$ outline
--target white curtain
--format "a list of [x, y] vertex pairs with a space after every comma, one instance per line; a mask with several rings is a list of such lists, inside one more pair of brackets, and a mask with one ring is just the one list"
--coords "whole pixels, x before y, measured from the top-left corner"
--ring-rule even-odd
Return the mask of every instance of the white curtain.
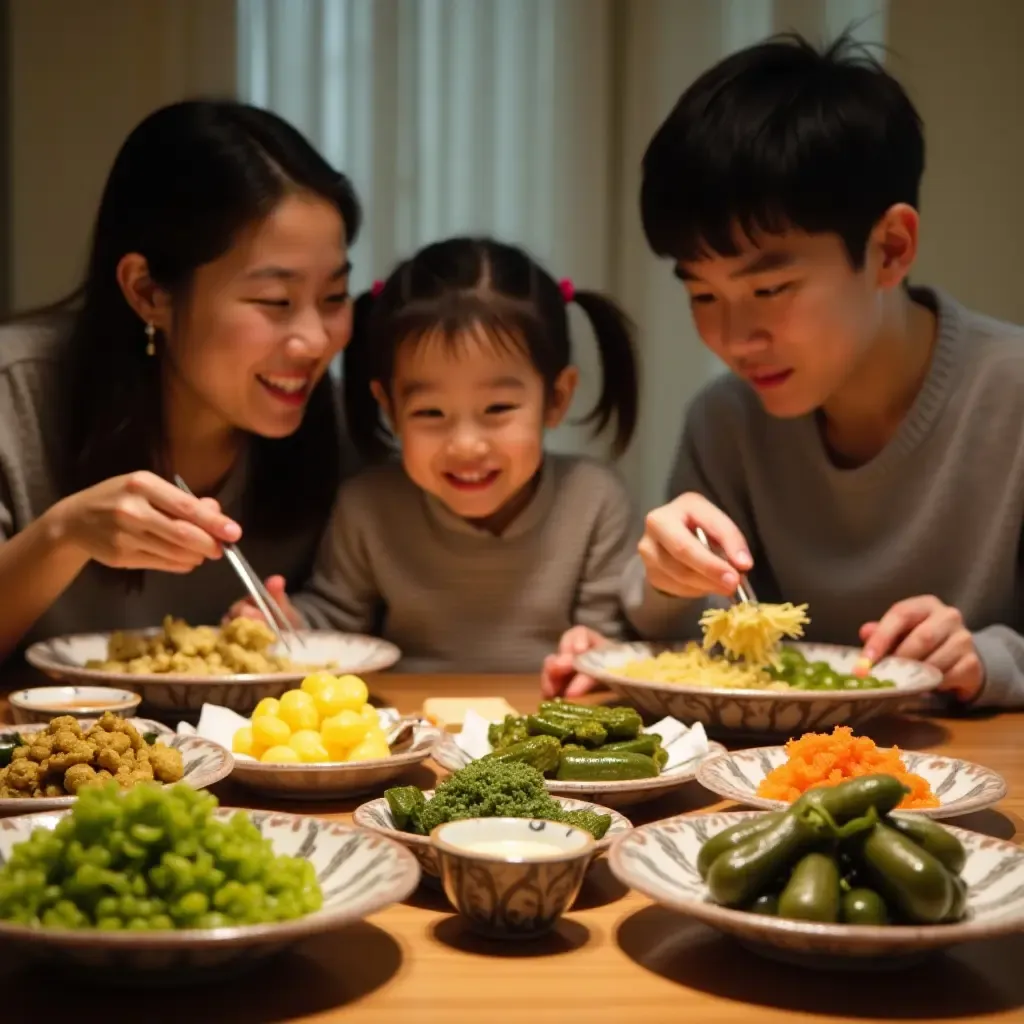
[[[418, 246], [456, 232], [486, 232], [526, 247], [558, 277], [570, 276], [581, 286], [610, 291], [638, 323], [644, 378], [641, 430], [622, 467], [639, 504], [647, 507], [661, 497], [685, 402], [716, 368], [693, 334], [685, 305], [670, 273], [646, 252], [636, 214], [639, 162], [647, 141], [682, 89], [723, 54], [777, 31], [796, 28], [814, 39], [827, 39], [853, 22], [862, 38], [884, 42], [886, 0], [238, 0], [240, 95], [279, 112], [305, 131], [330, 160], [352, 177], [365, 206], [367, 224], [354, 254], [356, 288], [365, 287]], [[574, 338], [584, 383], [576, 406], [581, 411], [592, 403], [599, 381], [599, 366], [591, 339], [581, 325]], [[552, 446], [565, 450], [602, 450], [571, 425], [557, 432]]]

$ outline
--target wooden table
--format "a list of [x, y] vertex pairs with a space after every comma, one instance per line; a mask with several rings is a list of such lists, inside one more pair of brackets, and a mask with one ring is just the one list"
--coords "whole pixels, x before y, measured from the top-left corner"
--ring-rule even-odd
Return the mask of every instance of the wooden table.
[[[617, 1024], [681, 1022], [692, 1024], [758, 1024], [762, 1022], [900, 1020], [1024, 1021], [1024, 936], [962, 946], [909, 970], [886, 974], [812, 973], [762, 960], [705, 926], [658, 907], [622, 887], [600, 861], [573, 909], [550, 938], [520, 945], [485, 942], [465, 932], [441, 895], [426, 891], [349, 929], [315, 938], [258, 973], [212, 986], [139, 995], [129, 1018], [147, 1024], [160, 1021], [259, 1022], [313, 1021], [391, 1024], [405, 1020], [459, 1024], [494, 1022]], [[883, 719], [867, 730], [877, 741], [949, 753], [989, 765], [1007, 776], [1011, 793], [998, 808], [970, 816], [957, 824], [1021, 843], [1024, 830], [1023, 718], [1006, 715], [987, 719]], [[65, 988], [39, 968], [27, 969], [5, 951], [0, 962], [0, 1002], [5, 1020], [20, 1021], [15, 1011], [31, 1012], [31, 1021], [118, 1022], [123, 994]], [[522, 711], [537, 703], [536, 681], [531, 677], [421, 677], [385, 675], [374, 680], [373, 693], [404, 711], [417, 709], [425, 696], [502, 695]], [[722, 807], [714, 796], [693, 783], [670, 797], [634, 810], [634, 822]], [[216, 790], [223, 804], [261, 806], [348, 820], [355, 803], [300, 805], [257, 801], [229, 782]], [[425, 788], [433, 783], [433, 772], [423, 768], [409, 779]]]

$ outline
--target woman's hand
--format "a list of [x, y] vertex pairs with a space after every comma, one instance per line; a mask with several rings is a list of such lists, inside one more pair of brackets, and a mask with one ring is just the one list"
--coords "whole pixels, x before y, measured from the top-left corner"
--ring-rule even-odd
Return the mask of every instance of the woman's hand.
[[[749, 571], [753, 564], [746, 540], [732, 520], [702, 495], [690, 492], [649, 513], [645, 523], [645, 531], [638, 548], [646, 570], [647, 581], [654, 589], [673, 596], [692, 599], [713, 595], [731, 596], [738, 586], [741, 574]], [[697, 527], [702, 527], [710, 539], [717, 542], [727, 557], [722, 558], [706, 549], [694, 532]]]
[[583, 695], [596, 687], [597, 683], [592, 677], [576, 673], [573, 663], [576, 656], [609, 642], [594, 630], [581, 626], [574, 626], [562, 635], [557, 653], [546, 656], [541, 675], [541, 691], [544, 698], [560, 696], [571, 698]]
[[63, 499], [46, 514], [64, 542], [74, 546], [89, 558], [113, 568], [188, 573], [208, 559], [219, 559], [222, 555], [222, 542], [236, 542], [241, 536], [241, 527], [221, 512], [219, 504], [211, 498], [197, 499], [150, 471], [140, 471], [107, 480]]
[[861, 627], [860, 637], [864, 644], [862, 674], [866, 674], [872, 665], [888, 655], [924, 662], [940, 670], [944, 674], [940, 690], [953, 692], [959, 700], [970, 701], [978, 694], [984, 681], [984, 668], [974, 644], [971, 631], [966, 628], [959, 610], [946, 604], [932, 594], [909, 598], [894, 604], [878, 622], [869, 622]]
[[[306, 625], [300, 614], [287, 596], [285, 578], [280, 575], [269, 576], [265, 581], [266, 589], [274, 599], [291, 625], [295, 628], [302, 628]], [[251, 598], [247, 597], [236, 602], [230, 608], [222, 621], [226, 623], [236, 618], [249, 618], [266, 623], [266, 618]]]

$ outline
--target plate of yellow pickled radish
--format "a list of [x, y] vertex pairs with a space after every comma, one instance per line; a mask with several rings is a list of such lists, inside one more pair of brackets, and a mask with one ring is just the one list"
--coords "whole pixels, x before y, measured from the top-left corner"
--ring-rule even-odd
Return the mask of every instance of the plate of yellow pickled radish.
[[412, 722], [399, 743], [389, 747], [388, 734], [400, 718], [394, 708], [378, 708], [370, 703], [367, 686], [360, 677], [319, 671], [308, 674], [297, 688], [287, 690], [278, 698], [264, 698], [247, 718], [225, 707], [204, 704], [196, 727], [181, 722], [179, 732], [192, 731], [231, 750], [236, 763], [231, 777], [242, 785], [264, 794], [303, 800], [331, 799], [366, 793], [379, 788], [428, 757], [442, 732], [425, 721]]

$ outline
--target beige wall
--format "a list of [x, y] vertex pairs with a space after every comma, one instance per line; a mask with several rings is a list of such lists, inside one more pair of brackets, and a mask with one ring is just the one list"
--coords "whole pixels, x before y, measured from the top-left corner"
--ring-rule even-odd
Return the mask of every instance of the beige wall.
[[1024, 288], [1020, 285], [1024, 263], [1024, 73], [1024, 3], [1019, 0], [891, 0], [889, 27], [890, 66], [906, 85], [925, 122], [928, 153], [922, 200], [922, 244], [916, 279], [949, 288], [964, 302], [993, 315], [1024, 324]]
[[232, 94], [235, 88], [234, 0], [9, 0], [10, 77], [11, 303], [17, 309], [52, 300], [74, 287], [82, 271], [86, 244], [102, 185], [116, 151], [131, 127], [152, 109], [186, 95], [205, 92]]

